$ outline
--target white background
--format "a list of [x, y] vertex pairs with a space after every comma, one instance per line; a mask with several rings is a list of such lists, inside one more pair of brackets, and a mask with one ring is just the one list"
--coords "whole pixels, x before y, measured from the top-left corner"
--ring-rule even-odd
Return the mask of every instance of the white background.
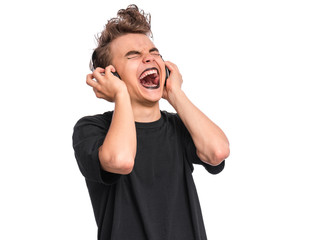
[[[224, 130], [231, 142], [231, 154], [222, 173], [213, 177], [200, 167], [195, 167], [194, 176], [197, 185], [209, 240], [262, 239], [336, 239], [336, 198], [335, 194], [336, 140], [335, 82], [336, 78], [336, 9], [333, 1], [315, 0], [250, 1], [246, 0], [224, 1], [153, 1], [134, 1], [139, 7], [152, 14], [152, 28], [156, 45], [166, 59], [177, 64], [184, 78], [183, 88], [191, 100]], [[118, 9], [125, 8], [131, 1], [23, 1], [3, 1], [0, 6], [1, 56], [1, 115], [0, 122], [1, 149], [0, 175], [1, 193], [0, 216], [1, 224], [0, 239], [96, 239], [96, 228], [93, 213], [84, 180], [78, 169], [72, 150], [72, 127], [80, 117], [112, 110], [114, 105], [97, 99], [85, 82], [90, 56], [95, 46], [95, 35], [102, 30], [108, 19], [115, 16]], [[174, 110], [162, 100], [161, 109]]]

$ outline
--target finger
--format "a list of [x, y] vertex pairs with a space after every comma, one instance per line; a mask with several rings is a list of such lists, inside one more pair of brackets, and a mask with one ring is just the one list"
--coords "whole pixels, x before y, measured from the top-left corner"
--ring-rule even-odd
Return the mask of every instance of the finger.
[[91, 87], [95, 88], [99, 85], [98, 84], [93, 78], [93, 74], [88, 74], [86, 78], [86, 81], [87, 85], [91, 86]]
[[103, 75], [104, 75], [105, 71], [105, 69], [103, 68], [97, 67], [93, 72], [93, 74], [92, 72], [94, 78], [98, 81], [101, 80]]
[[93, 90], [97, 98], [103, 98], [104, 97], [103, 93], [98, 90], [95, 88], [93, 88]]
[[114, 72], [115, 74], [116, 70], [114, 67], [115, 66], [110, 65], [106, 67], [105, 70], [105, 74], [106, 74], [110, 77], [112, 77], [112, 72]]
[[170, 71], [172, 70], [172, 63], [168, 61], [164, 61], [165, 64]]
[[110, 65], [105, 68], [105, 72], [116, 72], [116, 68], [115, 70], [114, 66]]
[[178, 71], [178, 68], [177, 65], [169, 61], [165, 61], [165, 64], [171, 72], [173, 71], [177, 71], [176, 70]]
[[97, 98], [101, 98], [99, 92], [98, 91], [94, 91], [95, 95]]
[[167, 61], [166, 63], [165, 61], [167, 68], [168, 66], [169, 71], [170, 69], [171, 75], [175, 74], [173, 75], [178, 74], [175, 76], [180, 75], [181, 75], [181, 74], [176, 64], [175, 64], [171, 62]]
[[96, 72], [100, 72], [100, 73], [105, 71], [105, 69], [100, 67], [98, 67], [93, 71]]

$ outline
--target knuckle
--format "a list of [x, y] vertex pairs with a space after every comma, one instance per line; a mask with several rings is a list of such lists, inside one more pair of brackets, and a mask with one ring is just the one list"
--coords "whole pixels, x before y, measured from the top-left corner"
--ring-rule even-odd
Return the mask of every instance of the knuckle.
[[99, 91], [95, 90], [94, 93], [95, 91], [95, 96], [98, 98], [102, 98], [102, 95]]
[[91, 84], [93, 80], [91, 80], [93, 79], [88, 77], [86, 80], [86, 83], [90, 85], [90, 82]]
[[94, 88], [96, 88], [96, 91], [101, 92], [102, 90], [102, 89], [101, 85], [98, 85]]

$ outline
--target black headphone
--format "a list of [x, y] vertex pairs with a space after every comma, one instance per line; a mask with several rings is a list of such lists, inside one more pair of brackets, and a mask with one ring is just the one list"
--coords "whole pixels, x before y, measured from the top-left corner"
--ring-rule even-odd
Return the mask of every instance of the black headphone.
[[[98, 66], [97, 65], [97, 57], [96, 50], [94, 50], [94, 51], [91, 58], [89, 66], [91, 71], [93, 72]], [[116, 72], [111, 72], [112, 74], [120, 79], [121, 79], [118, 73]]]

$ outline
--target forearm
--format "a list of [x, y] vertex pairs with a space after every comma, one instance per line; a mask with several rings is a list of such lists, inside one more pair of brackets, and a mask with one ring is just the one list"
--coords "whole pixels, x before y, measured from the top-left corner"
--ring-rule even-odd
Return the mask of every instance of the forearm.
[[214, 123], [191, 102], [182, 90], [176, 92], [170, 96], [170, 102], [171, 104], [177, 112], [184, 124], [188, 130], [193, 140], [197, 150], [197, 154], [201, 160], [211, 165], [217, 165], [221, 163], [224, 159], [228, 157], [229, 153], [229, 143], [227, 138], [223, 131]]
[[100, 149], [99, 154], [99, 158], [102, 166], [105, 171], [122, 174], [127, 174], [131, 172], [133, 168], [135, 155], [136, 155], [136, 134], [134, 117], [128, 92], [125, 90], [116, 96], [115, 103], [115, 107], [110, 127], [103, 144]]

